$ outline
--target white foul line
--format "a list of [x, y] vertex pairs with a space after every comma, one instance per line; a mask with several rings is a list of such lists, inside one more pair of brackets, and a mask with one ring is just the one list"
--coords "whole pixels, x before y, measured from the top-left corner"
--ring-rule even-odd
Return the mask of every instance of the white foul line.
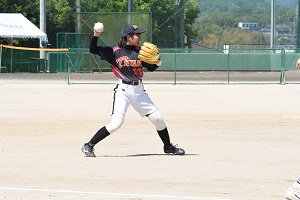
[[178, 199], [185, 200], [183, 199], [196, 200], [228, 200], [230, 199], [226, 199], [206, 198], [195, 197], [179, 196], [175, 196], [161, 195], [157, 195], [137, 194], [131, 194], [117, 193], [97, 192], [80, 191], [68, 190], [53, 190], [47, 189], [21, 188], [12, 188], [0, 187], [0, 190], [13, 191], [25, 191], [44, 192], [63, 193], [85, 194], [103, 195], [118, 196], [140, 197], [151, 198], [160, 198], [167, 199], [165, 198], [172, 199]]

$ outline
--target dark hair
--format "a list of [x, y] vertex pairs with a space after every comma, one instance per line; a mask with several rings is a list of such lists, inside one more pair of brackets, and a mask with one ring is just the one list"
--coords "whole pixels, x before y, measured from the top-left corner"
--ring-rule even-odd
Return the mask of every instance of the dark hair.
[[[122, 47], [125, 42], [126, 44], [127, 39], [127, 35], [123, 37], [119, 40], [118, 45], [119, 46], [121, 47], [121, 45]], [[129, 33], [131, 34], [127, 34], [132, 38], [134, 34], [135, 33]]]
[[123, 43], [124, 38], [123, 37], [119, 40], [118, 45], [119, 47], [123, 46], [124, 41]]

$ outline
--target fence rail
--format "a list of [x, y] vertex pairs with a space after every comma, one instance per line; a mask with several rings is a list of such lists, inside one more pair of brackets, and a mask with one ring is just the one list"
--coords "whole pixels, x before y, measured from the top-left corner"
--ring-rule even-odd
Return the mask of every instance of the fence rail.
[[[145, 76], [150, 77], [150, 82], [167, 83], [244, 83], [250, 82], [253, 83], [277, 83], [281, 84], [292, 83], [299, 83], [300, 77], [295, 66], [300, 54], [298, 49], [272, 48], [254, 48], [256, 49], [246, 48], [218, 49], [192, 48], [194, 49], [160, 49], [163, 60], [162, 64], [157, 70], [163, 78], [159, 80], [146, 71]], [[91, 73], [111, 72], [110, 65], [96, 56], [89, 53], [87, 48], [72, 48], [67, 52], [47, 52], [46, 67], [37, 66], [37, 62], [32, 63], [32, 52], [22, 52], [22, 50], [14, 50], [13, 56], [10, 55], [11, 51], [6, 49], [2, 50], [0, 62], [1, 69], [0, 73], [23, 72], [39, 72], [43, 71], [51, 73], [69, 73], [70, 83], [76, 83], [76, 78], [81, 76], [77, 74], [88, 74], [85, 77], [88, 83], [88, 77], [94, 77]], [[105, 80], [100, 77], [99, 82]], [[39, 67], [39, 71], [35, 69]]]

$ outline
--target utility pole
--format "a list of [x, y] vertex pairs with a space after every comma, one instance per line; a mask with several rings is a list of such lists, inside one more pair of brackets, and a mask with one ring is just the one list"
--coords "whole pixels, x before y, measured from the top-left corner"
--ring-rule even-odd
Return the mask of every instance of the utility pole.
[[77, 32], [80, 33], [81, 33], [81, 14], [80, 16], [81, 10], [81, 0], [76, 0], [76, 12], [77, 26]]
[[[46, 33], [46, 0], [40, 0], [40, 30], [45, 33]], [[40, 47], [44, 47], [43, 48], [47, 47], [47, 38], [40, 38]], [[40, 61], [42, 60], [45, 60], [46, 56], [46, 52], [44, 51], [40, 51]], [[40, 62], [38, 62], [40, 63], [42, 62]]]
[[180, 10], [181, 8], [180, 13], [180, 48], [184, 48], [185, 42], [184, 27], [184, 14], [185, 0], [180, 0]]
[[133, 0], [128, 0], [128, 12], [133, 12]]
[[271, 27], [270, 42], [270, 48], [275, 48], [275, 27], [276, 29], [275, 17], [276, 1], [277, 0], [271, 0]]
[[131, 13], [133, 12], [133, 0], [128, 0], [128, 5], [129, 19], [129, 24], [131, 24], [133, 20], [132, 19]]
[[296, 45], [297, 49], [297, 52], [299, 52], [300, 50], [299, 51], [300, 45], [300, 18], [299, 20], [300, 14], [300, 0], [298, 0], [298, 8], [296, 17], [297, 25], [297, 33], [296, 31], [297, 35], [297, 47]]
[[46, 0], [40, 0], [40, 30], [44, 32], [45, 34], [46, 30]]

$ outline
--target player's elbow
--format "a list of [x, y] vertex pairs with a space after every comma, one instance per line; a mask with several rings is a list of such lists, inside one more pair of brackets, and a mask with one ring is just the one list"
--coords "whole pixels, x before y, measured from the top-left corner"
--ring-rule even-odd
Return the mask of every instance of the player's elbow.
[[93, 54], [97, 54], [97, 50], [95, 48], [91, 48], [90, 47], [89, 52]]

